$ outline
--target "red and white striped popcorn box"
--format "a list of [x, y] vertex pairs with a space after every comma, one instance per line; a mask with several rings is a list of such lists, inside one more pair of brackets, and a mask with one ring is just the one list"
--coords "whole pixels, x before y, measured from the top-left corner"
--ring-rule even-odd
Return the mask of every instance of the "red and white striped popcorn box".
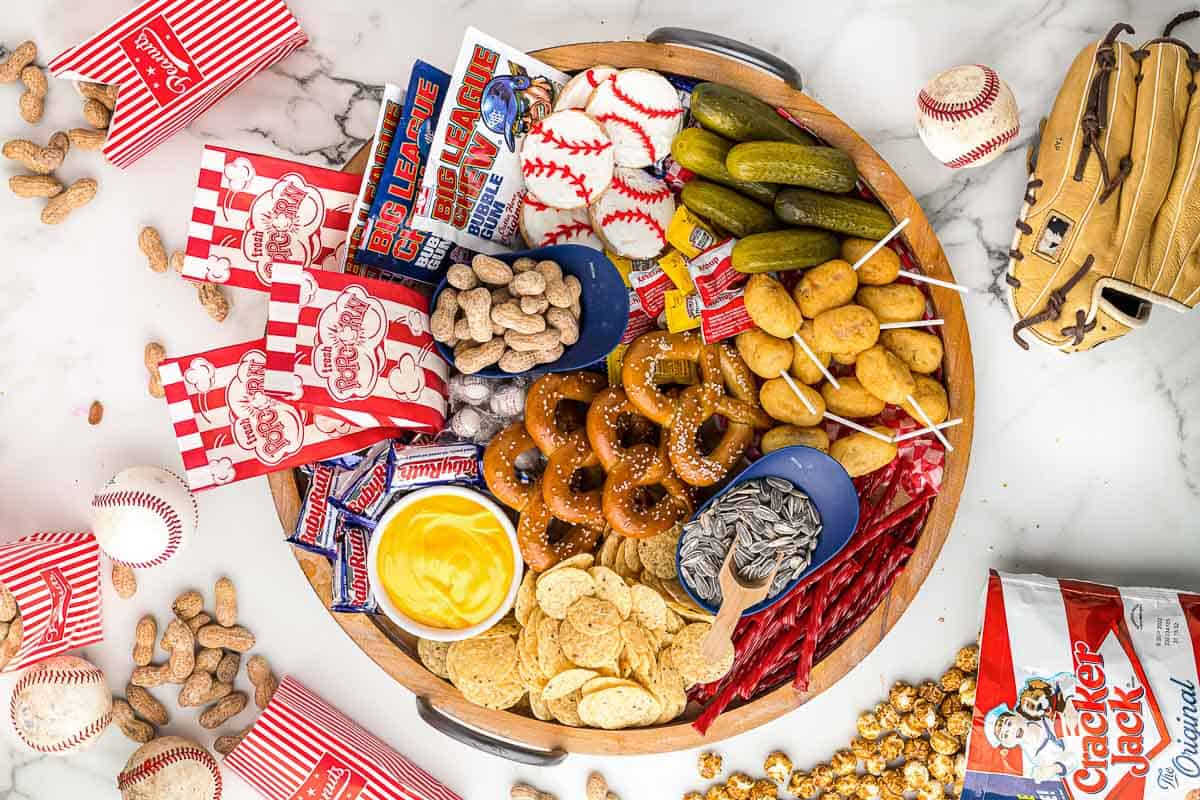
[[53, 57], [48, 66], [55, 77], [119, 85], [119, 93], [103, 151], [109, 161], [122, 168], [128, 167], [260, 72], [307, 43], [308, 38], [283, 0], [147, 0], [91, 37]]
[[403, 428], [436, 432], [444, 426], [447, 412], [448, 365], [437, 352], [430, 331], [427, 297], [403, 285], [346, 274], [304, 269], [294, 264], [276, 264], [268, 312], [265, 390], [269, 395], [288, 398], [301, 405], [353, 410], [386, 416]]
[[341, 271], [352, 214], [363, 176], [262, 155], [210, 146], [204, 146], [189, 229], [183, 275], [191, 279], [265, 291], [270, 288], [273, 264], [286, 263]]
[[22, 636], [19, 651], [0, 672], [13, 672], [53, 656], [101, 642], [103, 638], [100, 587], [100, 549], [93, 535], [87, 532], [34, 533], [0, 547], [0, 581], [14, 597], [21, 618]]
[[290, 677], [284, 677], [269, 704], [249, 732], [224, 761], [224, 765], [270, 800], [309, 800], [313, 798], [339, 798], [343, 800], [461, 800], [460, 796], [384, 742]]
[[383, 418], [363, 413], [330, 412], [320, 407], [301, 407], [267, 395], [264, 390], [267, 357], [263, 338], [202, 353], [165, 360], [159, 365], [169, 412], [183, 460], [187, 482], [194, 492], [348, 453], [402, 433]]

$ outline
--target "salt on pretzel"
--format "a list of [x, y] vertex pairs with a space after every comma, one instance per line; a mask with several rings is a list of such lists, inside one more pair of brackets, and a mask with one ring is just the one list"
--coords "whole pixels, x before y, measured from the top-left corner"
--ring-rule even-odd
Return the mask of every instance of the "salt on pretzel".
[[536, 448], [536, 443], [527, 431], [523, 422], [518, 421], [511, 424], [493, 438], [485, 450], [483, 458], [483, 473], [486, 484], [490, 492], [506, 505], [520, 512], [527, 505], [534, 488], [534, 484], [522, 482], [516, 473], [515, 462], [520, 455]]
[[610, 386], [598, 393], [593, 400], [587, 415], [587, 437], [595, 454], [606, 471], [611, 469], [624, 455], [630, 445], [646, 443], [657, 443], [660, 437], [659, 430], [650, 420], [639, 413], [629, 400], [625, 390]]
[[542, 478], [542, 488], [543, 498], [552, 515], [565, 522], [590, 528], [603, 527], [604, 521], [602, 506], [602, 487], [584, 491], [576, 488], [574, 479], [578, 471], [598, 466], [600, 463], [590, 444], [585, 429], [579, 429], [572, 432], [550, 458]]
[[662, 427], [670, 427], [677, 408], [676, 401], [661, 390], [655, 382], [655, 376], [661, 361], [678, 360], [700, 363], [703, 346], [700, 336], [694, 332], [675, 334], [659, 331], [645, 334], [634, 341], [626, 352], [622, 367], [622, 383], [631, 404], [643, 415]]
[[[622, 457], [608, 473], [603, 490], [603, 510], [605, 519], [615, 532], [623, 536], [634, 538], [651, 538], [667, 531], [691, 514], [693, 505], [688, 487], [672, 472], [670, 463], [660, 448], [650, 444], [637, 444], [627, 449]], [[647, 487], [661, 486], [665, 493], [659, 498], [647, 503]]]
[[534, 570], [540, 572], [550, 568], [560, 561], [574, 555], [593, 551], [603, 527], [592, 528], [576, 525], [569, 526], [565, 532], [553, 541], [551, 527], [555, 519], [544, 499], [541, 479], [532, 488], [528, 503], [521, 512], [517, 527], [517, 541], [524, 561]]
[[575, 420], [570, 417], [570, 411], [559, 407], [565, 399], [588, 405], [605, 384], [605, 379], [599, 374], [587, 372], [573, 372], [564, 374], [547, 374], [538, 379], [531, 385], [526, 397], [525, 412], [525, 427], [539, 449], [548, 457], [564, 444], [569, 434], [584, 423], [582, 419]]

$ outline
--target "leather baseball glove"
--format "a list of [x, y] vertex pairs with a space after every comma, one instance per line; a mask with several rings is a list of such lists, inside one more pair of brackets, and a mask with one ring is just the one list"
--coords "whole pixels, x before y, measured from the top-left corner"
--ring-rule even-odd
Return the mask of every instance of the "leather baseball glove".
[[1177, 23], [1200, 16], [1200, 11], [1177, 15], [1161, 35], [1136, 49], [1117, 39], [1121, 33], [1135, 33], [1129, 25], [1118, 22], [1103, 39], [1084, 48], [1072, 64], [1042, 130], [1014, 237], [1007, 274], [1016, 343], [1028, 350], [1023, 333], [1068, 353], [1085, 350], [1145, 325], [1155, 304], [1184, 312], [1200, 301], [1200, 93], [1196, 92], [1200, 59], [1190, 46], [1170, 34]]

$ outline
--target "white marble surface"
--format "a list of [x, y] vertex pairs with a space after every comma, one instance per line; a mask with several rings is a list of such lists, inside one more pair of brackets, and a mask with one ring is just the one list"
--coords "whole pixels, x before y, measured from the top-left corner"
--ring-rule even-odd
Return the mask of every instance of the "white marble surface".
[[[812, 93], [866, 136], [892, 163], [930, 215], [958, 277], [977, 291], [966, 298], [976, 362], [977, 419], [971, 471], [953, 532], [929, 580], [891, 636], [844, 681], [800, 711], [720, 746], [732, 766], [754, 770], [768, 750], [781, 746], [806, 766], [849, 738], [856, 713], [895, 678], [933, 675], [975, 631], [984, 570], [997, 567], [1144, 584], [1200, 588], [1200, 425], [1192, 413], [1200, 402], [1200, 317], [1157, 313], [1149, 328], [1083, 358], [1015, 348], [997, 286], [1024, 178], [1023, 150], [1072, 56], [1117, 20], [1128, 20], [1148, 37], [1178, 10], [1178, 2], [1016, 2], [1000, 4], [901, 2], [783, 3], [592, 2], [437, 3], [295, 0], [292, 6], [314, 41], [124, 174], [83, 153], [70, 155], [62, 176], [94, 175], [102, 185], [96, 202], [58, 229], [40, 226], [35, 203], [0, 193], [0, 349], [0, 536], [86, 525], [88, 497], [114, 470], [136, 463], [179, 464], [162, 404], [146, 396], [140, 354], [144, 341], [157, 337], [175, 354], [238, 342], [262, 332], [263, 296], [238, 293], [230, 319], [218, 326], [197, 306], [193, 289], [172, 276], [149, 273], [134, 244], [140, 225], [157, 225], [173, 248], [182, 245], [200, 144], [209, 141], [339, 165], [369, 133], [377, 108], [377, 83], [404, 82], [413, 57], [450, 67], [464, 27], [471, 23], [519, 47], [642, 36], [659, 25], [686, 25], [732, 35], [781, 55], [800, 68]], [[321, 609], [281, 540], [265, 482], [259, 478], [201, 496], [202, 535], [184, 561], [142, 577], [143, 588], [131, 602], [105, 592], [107, 641], [87, 652], [119, 687], [127, 677], [133, 622], [148, 609], [162, 614], [177, 591], [230, 574], [241, 588], [241, 615], [257, 631], [263, 653], [469, 798], [501, 798], [514, 777], [531, 778], [565, 798], [579, 798], [587, 769], [602, 767], [624, 800], [675, 796], [696, 783], [693, 752], [602, 761], [580, 756], [538, 775], [432, 735], [415, 717], [411, 696], [358, 651]], [[928, 157], [913, 132], [913, 97], [924, 78], [964, 61], [990, 63], [1011, 84], [1022, 110], [1023, 133], [1011, 152], [982, 170], [951, 172]], [[115, 798], [114, 775], [134, 746], [113, 730], [90, 752], [64, 759], [32, 758], [14, 745], [0, 747], [0, 792], [14, 799]], [[0, 25], [0, 43], [37, 39], [45, 57], [85, 36], [130, 6], [122, 0], [42, 0], [11, 5]], [[47, 116], [35, 136], [78, 124], [79, 102], [69, 86], [52, 86]], [[0, 137], [28, 135], [16, 114], [17, 89], [0, 85]], [[176, 712], [168, 732], [203, 738], [193, 713]], [[85, 409], [97, 397], [107, 406], [103, 425], [88, 428]], [[226, 797], [241, 800], [254, 793], [230, 774]], [[1200, 27], [1182, 34], [1200, 44]]]

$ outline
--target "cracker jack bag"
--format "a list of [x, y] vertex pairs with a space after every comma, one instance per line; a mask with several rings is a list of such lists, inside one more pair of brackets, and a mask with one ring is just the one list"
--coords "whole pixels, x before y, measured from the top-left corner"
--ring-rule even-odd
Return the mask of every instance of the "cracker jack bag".
[[414, 64], [394, 138], [386, 152], [386, 159], [380, 171], [379, 185], [371, 204], [362, 241], [355, 245], [355, 259], [358, 263], [393, 274], [432, 284], [438, 283], [455, 257], [453, 241], [411, 227], [413, 210], [432, 143], [434, 132], [450, 82], [450, 75], [418, 59]]
[[367, 228], [369, 213], [374, 202], [388, 156], [393, 144], [403, 111], [403, 96], [400, 86], [388, 83], [383, 86], [383, 93], [368, 162], [353, 210], [344, 263], [339, 271], [362, 275], [362, 270], [356, 263], [355, 254], [362, 245]]
[[993, 573], [988, 581], [973, 725], [970, 736], [963, 799], [1114, 800], [1183, 800], [1200, 795], [1200, 708], [1197, 688], [1200, 653], [1200, 595], [1153, 588], [1123, 588], [1031, 575]]
[[210, 146], [204, 146], [189, 230], [183, 274], [186, 278], [266, 291], [270, 287], [272, 265], [277, 262], [339, 270], [344, 258], [351, 213], [362, 181], [362, 176], [266, 156]]
[[291, 400], [302, 406], [311, 406], [383, 416], [398, 427], [437, 433], [446, 422], [448, 366], [435, 349], [429, 330], [428, 299], [412, 289], [398, 284], [278, 263], [271, 291], [267, 328], [267, 367], [264, 386], [266, 394]]
[[264, 384], [267, 367], [266, 341], [261, 339], [164, 361], [159, 365], [168, 407], [190, 488], [198, 491], [360, 450], [378, 441], [401, 435], [401, 428], [387, 426], [387, 419], [363, 415], [355, 422], [320, 407], [300, 407], [266, 395]]
[[469, 26], [456, 63], [444, 113], [440, 116], [418, 197], [413, 227], [451, 240], [468, 249], [490, 254], [502, 253], [520, 246], [519, 222], [524, 186], [518, 155], [521, 140], [533, 125], [552, 112], [554, 100], [569, 76]]

